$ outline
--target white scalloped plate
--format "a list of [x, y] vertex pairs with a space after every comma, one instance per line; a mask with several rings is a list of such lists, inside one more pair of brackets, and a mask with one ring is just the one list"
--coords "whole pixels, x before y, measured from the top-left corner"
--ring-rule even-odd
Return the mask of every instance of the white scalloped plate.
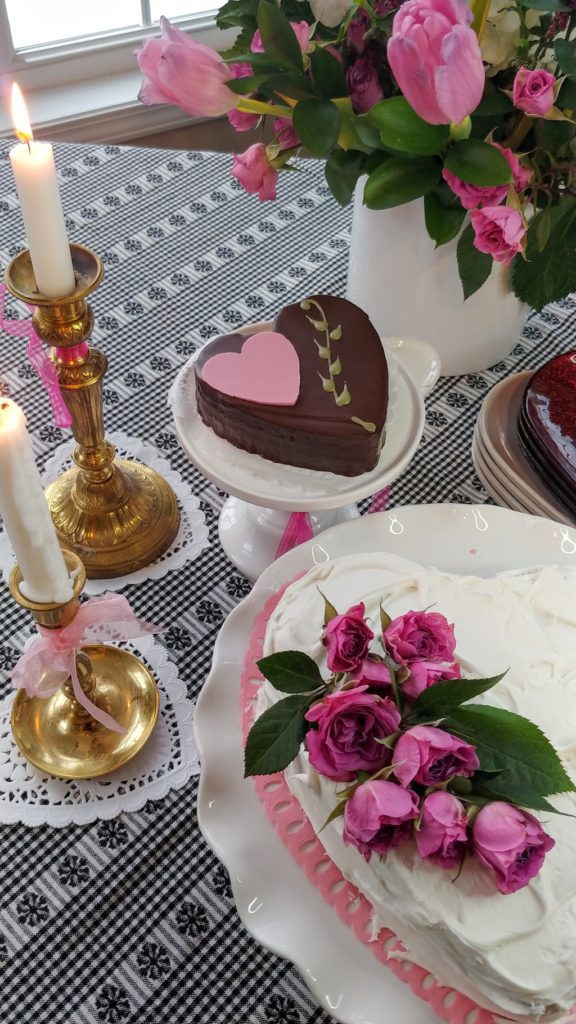
[[342, 1024], [430, 1024], [437, 1019], [430, 1007], [373, 957], [369, 949], [358, 941], [306, 877], [273, 829], [249, 781], [244, 781], [239, 704], [239, 690], [242, 665], [253, 625], [266, 600], [281, 586], [300, 573], [329, 558], [382, 549], [446, 571], [487, 576], [502, 570], [542, 564], [576, 565], [576, 530], [553, 521], [491, 506], [425, 505], [400, 507], [336, 526], [283, 556], [262, 574], [250, 595], [228, 617], [217, 638], [212, 669], [199, 698], [195, 718], [195, 731], [202, 769], [197, 815], [204, 837], [229, 870], [237, 908], [246, 928], [258, 942], [294, 963], [323, 1008]]

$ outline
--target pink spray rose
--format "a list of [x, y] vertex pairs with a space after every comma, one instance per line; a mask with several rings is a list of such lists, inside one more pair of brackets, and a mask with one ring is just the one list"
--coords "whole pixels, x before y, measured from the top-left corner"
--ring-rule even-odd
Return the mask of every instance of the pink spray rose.
[[295, 133], [291, 118], [276, 118], [273, 123], [273, 127], [279, 144], [282, 150], [291, 149], [300, 145], [300, 141]]
[[482, 96], [485, 80], [484, 66], [477, 37], [471, 26], [472, 12], [465, 0], [406, 0], [394, 16], [392, 35], [387, 48], [388, 61], [401, 91], [418, 115], [431, 124], [458, 123], [475, 109]]
[[487, 206], [481, 209], [472, 211], [470, 216], [475, 235], [473, 244], [481, 252], [489, 254], [497, 262], [501, 262], [508, 265], [516, 254], [522, 252], [526, 228], [522, 217], [519, 211], [507, 206]]
[[[261, 115], [243, 112], [235, 109], [227, 113], [228, 120], [235, 130], [240, 132], [254, 129], [257, 125]], [[244, 62], [236, 62], [228, 65], [231, 78], [236, 78], [249, 77], [253, 75], [253, 70], [251, 64]]]
[[[483, 186], [476, 186], [463, 181], [447, 169], [443, 168], [442, 176], [452, 190], [459, 198], [463, 207], [468, 210], [484, 206], [497, 206], [505, 199], [508, 193], [509, 185]], [[492, 143], [505, 157], [510, 166], [516, 191], [521, 193], [525, 188], [531, 176], [531, 169], [523, 167], [511, 149], [501, 147], [496, 143]]]
[[555, 99], [554, 88], [556, 81], [554, 75], [543, 69], [531, 70], [521, 66], [516, 73], [513, 85], [513, 102], [516, 108], [529, 115], [543, 117], [547, 114], [554, 104]]
[[258, 194], [259, 200], [276, 199], [276, 184], [279, 172], [268, 162], [265, 145], [258, 142], [247, 149], [243, 154], [235, 154], [231, 173], [248, 192]]
[[358, 58], [348, 69], [346, 73], [346, 80], [347, 90], [355, 110], [361, 113], [366, 113], [377, 103], [384, 98], [384, 91], [380, 79], [377, 64], [371, 55], [366, 55]]
[[402, 693], [410, 700], [415, 700], [424, 690], [440, 681], [455, 679], [459, 679], [461, 675], [460, 666], [456, 663], [445, 665], [436, 662], [420, 661], [410, 663], [410, 676], [402, 685]]
[[409, 839], [413, 829], [412, 823], [419, 813], [418, 797], [413, 791], [404, 789], [390, 781], [374, 780], [359, 786], [347, 802], [345, 808], [343, 837], [344, 843], [356, 846], [368, 862], [373, 853], [384, 854], [390, 849]]
[[202, 116], [217, 117], [235, 108], [240, 99], [225, 84], [230, 78], [229, 70], [214, 49], [198, 42], [185, 33], [171, 25], [167, 18], [163, 17], [159, 20], [163, 37], [148, 39], [139, 50], [135, 51], [139, 66], [145, 77], [139, 93], [139, 98], [144, 104], [166, 103], [176, 105], [192, 116]]
[[319, 727], [306, 733], [306, 742], [311, 764], [323, 775], [339, 781], [353, 781], [357, 771], [376, 772], [390, 762], [391, 750], [377, 741], [396, 732], [400, 722], [400, 715], [393, 700], [366, 692], [366, 686], [332, 693], [310, 708], [304, 718]]
[[473, 847], [475, 855], [486, 866], [493, 870], [497, 887], [500, 892], [506, 894], [512, 893], [525, 886], [541, 869], [546, 853], [555, 845], [555, 841], [544, 831], [536, 818], [525, 811], [503, 802], [493, 802], [482, 808], [473, 822]]
[[420, 856], [424, 859], [428, 859], [444, 869], [452, 869], [460, 864], [468, 847], [467, 818], [463, 805], [451, 794], [445, 791], [434, 791], [424, 798], [420, 829], [415, 832], [416, 843]]
[[391, 681], [390, 672], [384, 662], [369, 657], [364, 659], [354, 673], [354, 677], [350, 682], [357, 686], [364, 685], [382, 690], [390, 691], [391, 687]]
[[[290, 22], [291, 27], [297, 38], [302, 54], [304, 54], [311, 48], [310, 43], [310, 38], [312, 31], [312, 26], [303, 20], [299, 22]], [[256, 30], [252, 39], [250, 48], [252, 52], [259, 53], [264, 53], [265, 51], [261, 36], [260, 31]]]
[[391, 622], [384, 632], [385, 645], [395, 661], [401, 664], [409, 664], [416, 660], [447, 662], [452, 660], [455, 647], [454, 627], [441, 613], [410, 611]]
[[367, 653], [369, 644], [374, 635], [364, 620], [365, 608], [363, 602], [351, 607], [344, 613], [336, 616], [329, 621], [326, 627], [323, 642], [328, 649], [327, 656], [327, 662], [329, 669], [333, 672], [354, 672], [359, 666]]
[[475, 747], [456, 737], [444, 730], [431, 726], [416, 726], [400, 736], [394, 748], [393, 759], [395, 765], [394, 774], [402, 786], [408, 787], [413, 781], [429, 787], [443, 782], [454, 776], [471, 777], [480, 766]]

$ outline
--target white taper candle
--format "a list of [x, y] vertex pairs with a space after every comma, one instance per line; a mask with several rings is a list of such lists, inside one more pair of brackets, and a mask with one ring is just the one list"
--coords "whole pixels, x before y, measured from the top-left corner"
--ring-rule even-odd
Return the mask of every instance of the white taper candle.
[[18, 87], [13, 85], [13, 117], [17, 135], [22, 141], [13, 147], [9, 154], [19, 198], [30, 255], [38, 290], [47, 297], [56, 298], [68, 296], [75, 290], [75, 280], [56, 173], [52, 146], [48, 143], [34, 141], [23, 99]]
[[0, 396], [0, 513], [23, 577], [20, 588], [24, 596], [39, 603], [64, 602], [73, 597], [73, 588], [56, 535], [34, 457], [31, 439], [27, 431], [23, 412], [17, 404], [9, 399]]

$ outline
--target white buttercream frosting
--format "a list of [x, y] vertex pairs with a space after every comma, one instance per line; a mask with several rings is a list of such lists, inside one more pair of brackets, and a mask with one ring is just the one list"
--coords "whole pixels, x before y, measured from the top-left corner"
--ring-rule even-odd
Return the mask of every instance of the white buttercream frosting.
[[[576, 1004], [576, 818], [558, 815], [537, 815], [556, 842], [538, 876], [526, 887], [511, 895], [500, 895], [489, 872], [470, 858], [456, 882], [453, 873], [421, 860], [412, 842], [367, 863], [354, 847], [342, 844], [342, 820], [334, 820], [319, 836], [330, 857], [372, 903], [376, 927], [389, 926], [405, 944], [411, 959], [433, 973], [439, 983], [454, 987], [488, 1009], [511, 1016], [532, 1019]], [[269, 619], [264, 646], [265, 656], [284, 650], [303, 650], [317, 661], [324, 675], [328, 676], [321, 639], [325, 595], [340, 613], [360, 600], [377, 628], [381, 601], [392, 618], [407, 611], [434, 608], [455, 624], [456, 656], [466, 675], [483, 678], [509, 669], [504, 679], [493, 689], [475, 700], [515, 711], [537, 723], [558, 750], [571, 777], [576, 781], [576, 570], [548, 568], [506, 573], [488, 579], [451, 575], [422, 567], [396, 556], [376, 553], [350, 556], [319, 566], [289, 586]], [[286, 771], [288, 785], [318, 832], [335, 805], [335, 791], [343, 786], [318, 775], [303, 750]], [[284, 696], [266, 683], [261, 687], [259, 711]], [[560, 809], [576, 816], [576, 795], [566, 794], [550, 799]]]

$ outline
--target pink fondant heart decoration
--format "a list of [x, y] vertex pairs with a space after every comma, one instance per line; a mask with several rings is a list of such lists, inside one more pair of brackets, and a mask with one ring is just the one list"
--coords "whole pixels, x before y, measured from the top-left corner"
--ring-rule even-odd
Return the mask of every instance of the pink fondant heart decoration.
[[205, 363], [202, 369], [202, 379], [210, 386], [231, 397], [267, 405], [293, 406], [297, 403], [300, 387], [300, 367], [297, 352], [288, 338], [282, 334], [270, 331], [264, 331], [250, 336], [244, 343], [240, 352], [229, 352], [215, 355]]

